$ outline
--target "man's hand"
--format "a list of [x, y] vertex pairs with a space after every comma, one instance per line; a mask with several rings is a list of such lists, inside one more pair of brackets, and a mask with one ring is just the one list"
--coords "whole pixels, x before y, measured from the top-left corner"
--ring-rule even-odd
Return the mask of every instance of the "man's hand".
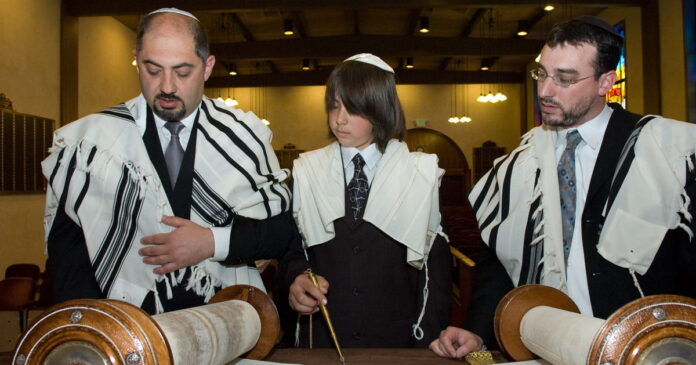
[[163, 216], [162, 223], [177, 228], [171, 232], [151, 235], [141, 238], [141, 244], [148, 245], [137, 252], [143, 257], [144, 264], [161, 265], [153, 270], [155, 274], [164, 274], [193, 265], [213, 256], [215, 251], [213, 234], [211, 230], [203, 227], [187, 219], [171, 216]]
[[301, 274], [296, 277], [289, 289], [289, 303], [291, 308], [301, 314], [311, 314], [317, 312], [319, 309], [319, 303], [327, 304], [326, 294], [328, 293], [329, 283], [325, 278], [319, 275], [316, 275], [317, 282], [319, 283], [320, 288], [318, 288], [314, 285], [306, 274]]
[[464, 329], [450, 326], [441, 332], [439, 338], [431, 342], [429, 348], [439, 356], [459, 359], [463, 357], [467, 354], [472, 351], [480, 350], [483, 345], [483, 340], [477, 335]]

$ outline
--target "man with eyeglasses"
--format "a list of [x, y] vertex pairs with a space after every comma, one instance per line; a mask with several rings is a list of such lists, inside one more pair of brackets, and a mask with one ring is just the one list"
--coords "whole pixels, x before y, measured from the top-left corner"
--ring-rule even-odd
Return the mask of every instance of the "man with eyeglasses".
[[605, 103], [605, 96], [616, 80], [615, 72], [623, 40], [608, 24], [598, 18], [583, 16], [557, 25], [552, 29], [542, 50], [538, 67], [530, 72], [536, 82], [543, 124], [524, 134], [520, 147], [495, 162], [493, 169], [476, 184], [469, 197], [479, 223], [483, 244], [477, 263], [476, 280], [465, 329], [450, 326], [429, 347], [440, 356], [459, 358], [486, 345], [495, 345], [493, 318], [498, 301], [512, 288], [525, 284], [544, 284], [566, 292], [584, 315], [605, 318], [632, 300], [652, 294], [675, 294], [696, 297], [696, 245], [694, 241], [696, 202], [696, 126], [656, 116], [643, 117], [627, 112], [617, 104]]

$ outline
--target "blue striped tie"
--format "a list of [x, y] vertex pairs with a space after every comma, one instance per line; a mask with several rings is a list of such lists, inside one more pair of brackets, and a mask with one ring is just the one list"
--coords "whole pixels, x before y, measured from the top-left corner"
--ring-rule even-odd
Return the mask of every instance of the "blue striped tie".
[[582, 138], [577, 130], [571, 130], [566, 137], [567, 141], [565, 149], [560, 158], [557, 169], [558, 174], [563, 232], [563, 244], [565, 261], [567, 262], [572, 240], [575, 222], [576, 200], [576, 186], [575, 163], [575, 150], [577, 146], [582, 140]]

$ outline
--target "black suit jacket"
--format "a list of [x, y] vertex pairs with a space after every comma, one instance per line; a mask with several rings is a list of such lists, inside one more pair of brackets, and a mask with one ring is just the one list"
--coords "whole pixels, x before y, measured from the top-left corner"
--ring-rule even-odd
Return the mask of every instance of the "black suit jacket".
[[[628, 270], [615, 265], [602, 257], [596, 248], [603, 223], [602, 211], [609, 194], [612, 177], [623, 147], [640, 116], [626, 111], [616, 104], [608, 104], [614, 109], [606, 130], [592, 176], [583, 212], [581, 225], [587, 278], [591, 303], [594, 316], [598, 318], [606, 318], [619, 308], [631, 301], [641, 297]], [[648, 272], [643, 276], [635, 274], [645, 295], [660, 294], [675, 294], [696, 297], [696, 287], [692, 284], [696, 278], [696, 247], [683, 230], [678, 228], [668, 232]], [[496, 342], [493, 331], [493, 318], [497, 304], [503, 296], [515, 286], [494, 252], [484, 243], [477, 261], [475, 286], [465, 327], [471, 331], [480, 335], [488, 346], [495, 346]], [[696, 184], [691, 183], [685, 187], [693, 202], [696, 197]], [[690, 209], [692, 216], [696, 211], [696, 204], [692, 203]]]
[[311, 266], [315, 273], [326, 278], [330, 286], [327, 298], [333, 325], [341, 346], [345, 348], [372, 348], [376, 347], [397, 348], [426, 347], [448, 325], [452, 299], [451, 286], [451, 257], [448, 243], [441, 237], [437, 237], [428, 257], [428, 295], [425, 313], [420, 325], [423, 332], [423, 340], [416, 340], [412, 335], [412, 325], [417, 322], [423, 302], [423, 289], [426, 279], [425, 269], [418, 270], [406, 263], [406, 247], [361, 218], [354, 219], [346, 191], [345, 216], [334, 221], [335, 236], [332, 240], [308, 249], [309, 263], [299, 242], [295, 242], [280, 262], [278, 273], [280, 286], [276, 298], [285, 334], [285, 346], [293, 344], [297, 318], [300, 322], [299, 347], [309, 347], [309, 328], [313, 327], [313, 347], [332, 347], [332, 342], [324, 321], [317, 315], [310, 326], [308, 316], [298, 316], [288, 306], [289, 287], [298, 275], [302, 275], [305, 269]]
[[[49, 259], [48, 267], [54, 280], [54, 301], [59, 302], [72, 299], [89, 298], [99, 299], [105, 297], [96, 281], [86, 247], [84, 234], [81, 229], [65, 212], [65, 208], [61, 205], [58, 209], [47, 242]], [[291, 212], [286, 212], [263, 221], [236, 215], [231, 228], [229, 254], [221, 264], [234, 265], [245, 263], [253, 265], [255, 260], [277, 258], [283, 255], [293, 240], [300, 240]], [[196, 145], [197, 122], [194, 122], [193, 129], [188, 143], [176, 186], [172, 188], [152, 112], [148, 107], [147, 125], [143, 140], [149, 156], [161, 180], [175, 215], [186, 219], [190, 218], [192, 184]], [[172, 288], [175, 299], [168, 301], [162, 299], [165, 311], [175, 310], [203, 304], [203, 298], [186, 291], [184, 284]], [[153, 296], [149, 295], [141, 306], [148, 312], [153, 313], [155, 309]], [[163, 281], [157, 285], [159, 293], [167, 293]]]

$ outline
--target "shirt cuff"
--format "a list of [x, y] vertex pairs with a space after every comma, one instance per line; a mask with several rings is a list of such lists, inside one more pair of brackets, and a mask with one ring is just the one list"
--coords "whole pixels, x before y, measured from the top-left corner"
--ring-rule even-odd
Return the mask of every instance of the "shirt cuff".
[[231, 231], [232, 227], [230, 226], [224, 227], [210, 227], [214, 237], [214, 241], [215, 249], [214, 256], [209, 259], [212, 261], [222, 261], [226, 259], [229, 254], [230, 242]]

